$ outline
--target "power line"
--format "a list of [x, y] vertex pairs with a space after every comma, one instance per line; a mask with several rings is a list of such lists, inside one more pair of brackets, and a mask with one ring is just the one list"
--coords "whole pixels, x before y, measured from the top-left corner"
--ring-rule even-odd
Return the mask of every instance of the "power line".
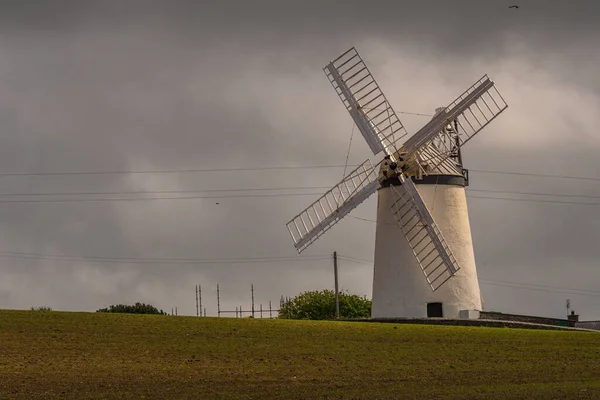
[[475, 172], [493, 174], [511, 175], [524, 176], [538, 177], [551, 178], [566, 179], [583, 180], [600, 181], [600, 178], [585, 177], [564, 175], [541, 174], [535, 173], [511, 172], [503, 171], [485, 170], [473, 169], [469, 169], [469, 172]]
[[600, 203], [583, 202], [569, 201], [551, 200], [533, 199], [526, 199], [506, 198], [487, 196], [469, 196], [470, 199], [487, 199], [494, 200], [515, 201], [541, 203], [565, 204], [577, 205], [600, 206]]
[[600, 195], [588, 195], [566, 194], [553, 193], [533, 192], [509, 191], [503, 190], [481, 189], [473, 189], [469, 188], [471, 189], [466, 189], [467, 192], [484, 192], [506, 194], [533, 195], [545, 196], [564, 197], [586, 198], [595, 199], [600, 199]]
[[[467, 199], [480, 199], [489, 200], [506, 201], [521, 202], [544, 203], [554, 204], [573, 205], [598, 206], [600, 206], [600, 203], [586, 202], [569, 201], [553, 200], [533, 199], [515, 198], [495, 197], [491, 196], [477, 196], [469, 195]], [[348, 213], [346, 216], [354, 219], [374, 223], [378, 222], [375, 220], [364, 218], [354, 216]]]
[[373, 265], [373, 261], [361, 259], [353, 257], [343, 255], [339, 255], [339, 252], [338, 254], [338, 258], [342, 259], [346, 259], [348, 261], [352, 261], [358, 263], [363, 263], [367, 265]]
[[[154, 197], [122, 198], [78, 198], [56, 199], [0, 199], [0, 203], [4, 204], [9, 203], [82, 203], [105, 202], [120, 202], [143, 201], [180, 200], [217, 199], [242, 198], [260, 198], [283, 197], [312, 196], [319, 196], [323, 194], [322, 192], [312, 192], [307, 193], [281, 193], [259, 194], [223, 195], [193, 196]], [[552, 200], [512, 198], [487, 196], [475, 196], [471, 195], [467, 198], [474, 199], [481, 199], [524, 202], [565, 204], [577, 205], [600, 206], [600, 203]], [[372, 222], [377, 221], [348, 215], [352, 218]], [[57, 193], [53, 195], [58, 195], [61, 193]]]
[[238, 198], [260, 198], [279, 197], [302, 196], [314, 196], [323, 194], [321, 193], [293, 193], [291, 194], [279, 193], [273, 194], [260, 194], [238, 195], [206, 196], [190, 196], [168, 197], [151, 197], [129, 198], [101, 198], [71, 199], [49, 199], [39, 200], [35, 199], [15, 200], [0, 200], [0, 203], [70, 203], [75, 202], [79, 203], [92, 202], [112, 202], [135, 201], [148, 201], [171, 200], [186, 200], [209, 199]]
[[405, 112], [399, 111], [401, 112], [397, 112], [397, 114], [412, 115], [417, 116], [430, 117], [434, 116], [431, 114], [427, 114], [412, 112]]
[[600, 295], [600, 290], [581, 289], [575, 288], [569, 288], [543, 285], [527, 283], [498, 280], [490, 279], [483, 279], [484, 281], [489, 282], [497, 282], [507, 284], [519, 285], [536, 287], [541, 288], [547, 289], [568, 290], [586, 292], [592, 293]]
[[600, 293], [595, 294], [591, 293], [585, 293], [579, 292], [583, 289], [566, 289], [554, 290], [538, 288], [532, 287], [520, 286], [498, 283], [490, 282], [484, 279], [479, 279], [479, 282], [485, 285], [505, 287], [517, 289], [521, 289], [554, 293], [556, 294], [561, 293], [575, 295], [596, 297], [600, 297]]
[[0, 173], [0, 177], [5, 176], [60, 176], [83, 175], [101, 175], [140, 174], [163, 174], [186, 173], [222, 172], [260, 171], [275, 170], [317, 169], [340, 168], [344, 168], [344, 165], [313, 165], [311, 166], [285, 166], [263, 167], [248, 167], [226, 168], [210, 168], [188, 169], [153, 170], [136, 170], [130, 171], [124, 170], [102, 171], [75, 171], [53, 172], [10, 172]]
[[[527, 283], [523, 282], [516, 282], [479, 278], [479, 282], [487, 285], [508, 287], [511, 288], [522, 289], [556, 293], [566, 293], [584, 296], [600, 297], [600, 290], [596, 290], [573, 288], [568, 288]], [[373, 266], [373, 262], [371, 261], [345, 256], [338, 255], [339, 259], [360, 264]]]
[[128, 195], [151, 194], [172, 194], [195, 193], [226, 192], [238, 192], [261, 191], [289, 190], [330, 189], [330, 187], [328, 186], [299, 186], [295, 187], [283, 187], [261, 188], [246, 188], [224, 189], [174, 190], [139, 191], [123, 191], [101, 192], [52, 192], [8, 193], [0, 193], [0, 196], [10, 197], [29, 196], [42, 196], [75, 195]]
[[[187, 173], [235, 172], [252, 171], [267, 171], [309, 169], [329, 169], [336, 168], [355, 167], [359, 166], [358, 164], [352, 165], [351, 164], [345, 165], [317, 165], [295, 166], [250, 167], [214, 168], [181, 169], [159, 170], [134, 170], [130, 171], [124, 170], [102, 171], [74, 171], [52, 172], [6, 172], [0, 173], [0, 177], [17, 176], [61, 176], [84, 175], [110, 175], [129, 174], [133, 175], [138, 174], [164, 174]], [[470, 172], [507, 175], [527, 176], [536, 177], [583, 180], [600, 181], [600, 178], [574, 176], [531, 173], [491, 170], [469, 169]]]
[[[330, 186], [289, 186], [291, 187], [253, 188], [215, 189], [166, 190], [146, 191], [111, 191], [105, 192], [99, 191], [69, 192], [42, 192], [0, 193], [0, 197], [49, 196], [63, 196], [76, 195], [80, 196], [95, 195], [142, 195], [165, 194], [205, 193], [232, 192], [241, 192], [293, 190], [300, 190], [319, 189], [323, 190], [330, 189]], [[484, 192], [504, 194], [534, 195], [543, 196], [600, 199], [600, 195], [587, 195], [535, 192], [530, 192], [484, 189], [474, 189], [468, 188], [466, 192]], [[283, 195], [287, 196], [302, 195], [317, 195], [323, 193], [282, 193], [280, 194], [271, 194], [268, 196], [279, 196]], [[535, 199], [524, 199], [527, 200], [537, 200]], [[584, 203], [587, 204], [596, 204], [594, 203]], [[501, 200], [506, 198], [497, 198]]]
[[[54, 254], [33, 253], [0, 251], [0, 257], [8, 258], [27, 259], [35, 259], [61, 261], [121, 264], [239, 264], [316, 261], [327, 260], [331, 259], [329, 255], [300, 256], [277, 256], [255, 257], [223, 258], [204, 259], [198, 258], [153, 258], [131, 257], [87, 256], [58, 255]], [[600, 291], [596, 290], [550, 286], [520, 282], [516, 282], [487, 279], [478, 279], [481, 283], [494, 286], [501, 286], [520, 289], [534, 290], [555, 293], [567, 293], [586, 296], [600, 297]], [[364, 260], [353, 257], [339, 255], [339, 259], [365, 265], [373, 265], [372, 261]]]
[[80, 262], [124, 264], [236, 264], [276, 262], [290, 262], [309, 261], [328, 260], [332, 257], [328, 255], [302, 256], [279, 256], [257, 257], [243, 257], [233, 258], [229, 257], [223, 258], [204, 259], [200, 258], [153, 258], [131, 257], [90, 256], [83, 256], [63, 255], [36, 253], [16, 252], [0, 251], [0, 257], [8, 258], [27, 259], [33, 259]]

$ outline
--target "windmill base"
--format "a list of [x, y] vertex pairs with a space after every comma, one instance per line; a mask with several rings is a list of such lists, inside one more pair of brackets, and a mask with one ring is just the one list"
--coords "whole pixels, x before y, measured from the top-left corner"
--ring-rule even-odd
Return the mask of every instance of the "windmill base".
[[[429, 317], [460, 318], [463, 310], [482, 310], [482, 302], [476, 269], [463, 177], [444, 175], [430, 175], [421, 180], [414, 180], [415, 184], [460, 266], [460, 270], [443, 285], [434, 292], [429, 285], [407, 241], [391, 210], [391, 205], [394, 199], [391, 187], [384, 185], [378, 191], [378, 202], [374, 268], [372, 312], [372, 318], [422, 318]], [[397, 183], [391, 182], [398, 190], [404, 190]]]

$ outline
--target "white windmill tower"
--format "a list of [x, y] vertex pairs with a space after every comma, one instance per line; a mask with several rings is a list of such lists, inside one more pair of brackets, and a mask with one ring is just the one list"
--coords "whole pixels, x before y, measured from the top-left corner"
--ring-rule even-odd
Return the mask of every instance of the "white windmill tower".
[[482, 310], [481, 298], [476, 269], [464, 187], [468, 182], [468, 171], [462, 167], [460, 148], [508, 107], [491, 80], [485, 75], [446, 107], [438, 108], [433, 118], [411, 137], [407, 138], [407, 132], [354, 46], [325, 67], [325, 73], [374, 154], [386, 153], [375, 165], [368, 159], [336, 185], [287, 224], [296, 248], [300, 253], [348, 213], [374, 193], [378, 191], [378, 202], [374, 267], [372, 318], [412, 317], [440, 317], [457, 318], [461, 310]]

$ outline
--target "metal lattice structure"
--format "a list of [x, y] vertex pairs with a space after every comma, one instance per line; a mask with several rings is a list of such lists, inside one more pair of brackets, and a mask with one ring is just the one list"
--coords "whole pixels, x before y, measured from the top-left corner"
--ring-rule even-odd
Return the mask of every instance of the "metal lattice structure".
[[394, 178], [400, 183], [399, 187], [391, 186], [394, 198], [391, 209], [431, 289], [435, 291], [456, 274], [460, 267], [413, 181], [429, 173], [439, 173], [453, 175], [463, 175], [462, 167], [452, 160], [456, 152], [508, 107], [492, 81], [486, 74], [447, 106], [439, 109], [432, 119], [400, 146], [400, 142], [409, 135], [357, 50], [353, 47], [325, 66], [324, 72], [373, 153], [377, 155], [383, 152], [386, 156], [375, 165], [368, 159], [320, 198], [286, 224], [298, 252], [302, 252], [344, 217], [381, 187], [382, 182]]
[[401, 189], [391, 186], [394, 200], [391, 207], [395, 218], [398, 222], [419, 265], [429, 285], [434, 291], [438, 288], [457, 272], [460, 268], [442, 234], [433, 220], [415, 185], [411, 179], [405, 179], [402, 183]]
[[375, 192], [379, 186], [378, 177], [378, 165], [373, 166], [369, 160], [367, 160], [351, 172], [339, 183], [290, 221], [287, 226], [296, 247], [300, 251], [307, 247], [321, 236], [342, 218]]
[[374, 154], [383, 151], [390, 156], [396, 151], [395, 144], [408, 134], [393, 109], [364, 62], [354, 47], [327, 65], [324, 70], [328, 78]]

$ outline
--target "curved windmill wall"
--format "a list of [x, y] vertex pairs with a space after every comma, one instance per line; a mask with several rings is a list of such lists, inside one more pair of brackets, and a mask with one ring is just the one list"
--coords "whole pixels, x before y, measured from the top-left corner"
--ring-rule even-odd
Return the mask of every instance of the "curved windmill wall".
[[430, 288], [391, 210], [392, 194], [390, 187], [381, 187], [378, 192], [378, 202], [374, 270], [372, 318], [417, 317], [427, 317], [427, 303], [442, 303], [443, 318], [458, 318], [460, 310], [482, 310], [482, 303], [477, 276], [464, 184], [430, 184], [414, 181], [447, 243], [462, 268], [441, 287], [434, 292]]

